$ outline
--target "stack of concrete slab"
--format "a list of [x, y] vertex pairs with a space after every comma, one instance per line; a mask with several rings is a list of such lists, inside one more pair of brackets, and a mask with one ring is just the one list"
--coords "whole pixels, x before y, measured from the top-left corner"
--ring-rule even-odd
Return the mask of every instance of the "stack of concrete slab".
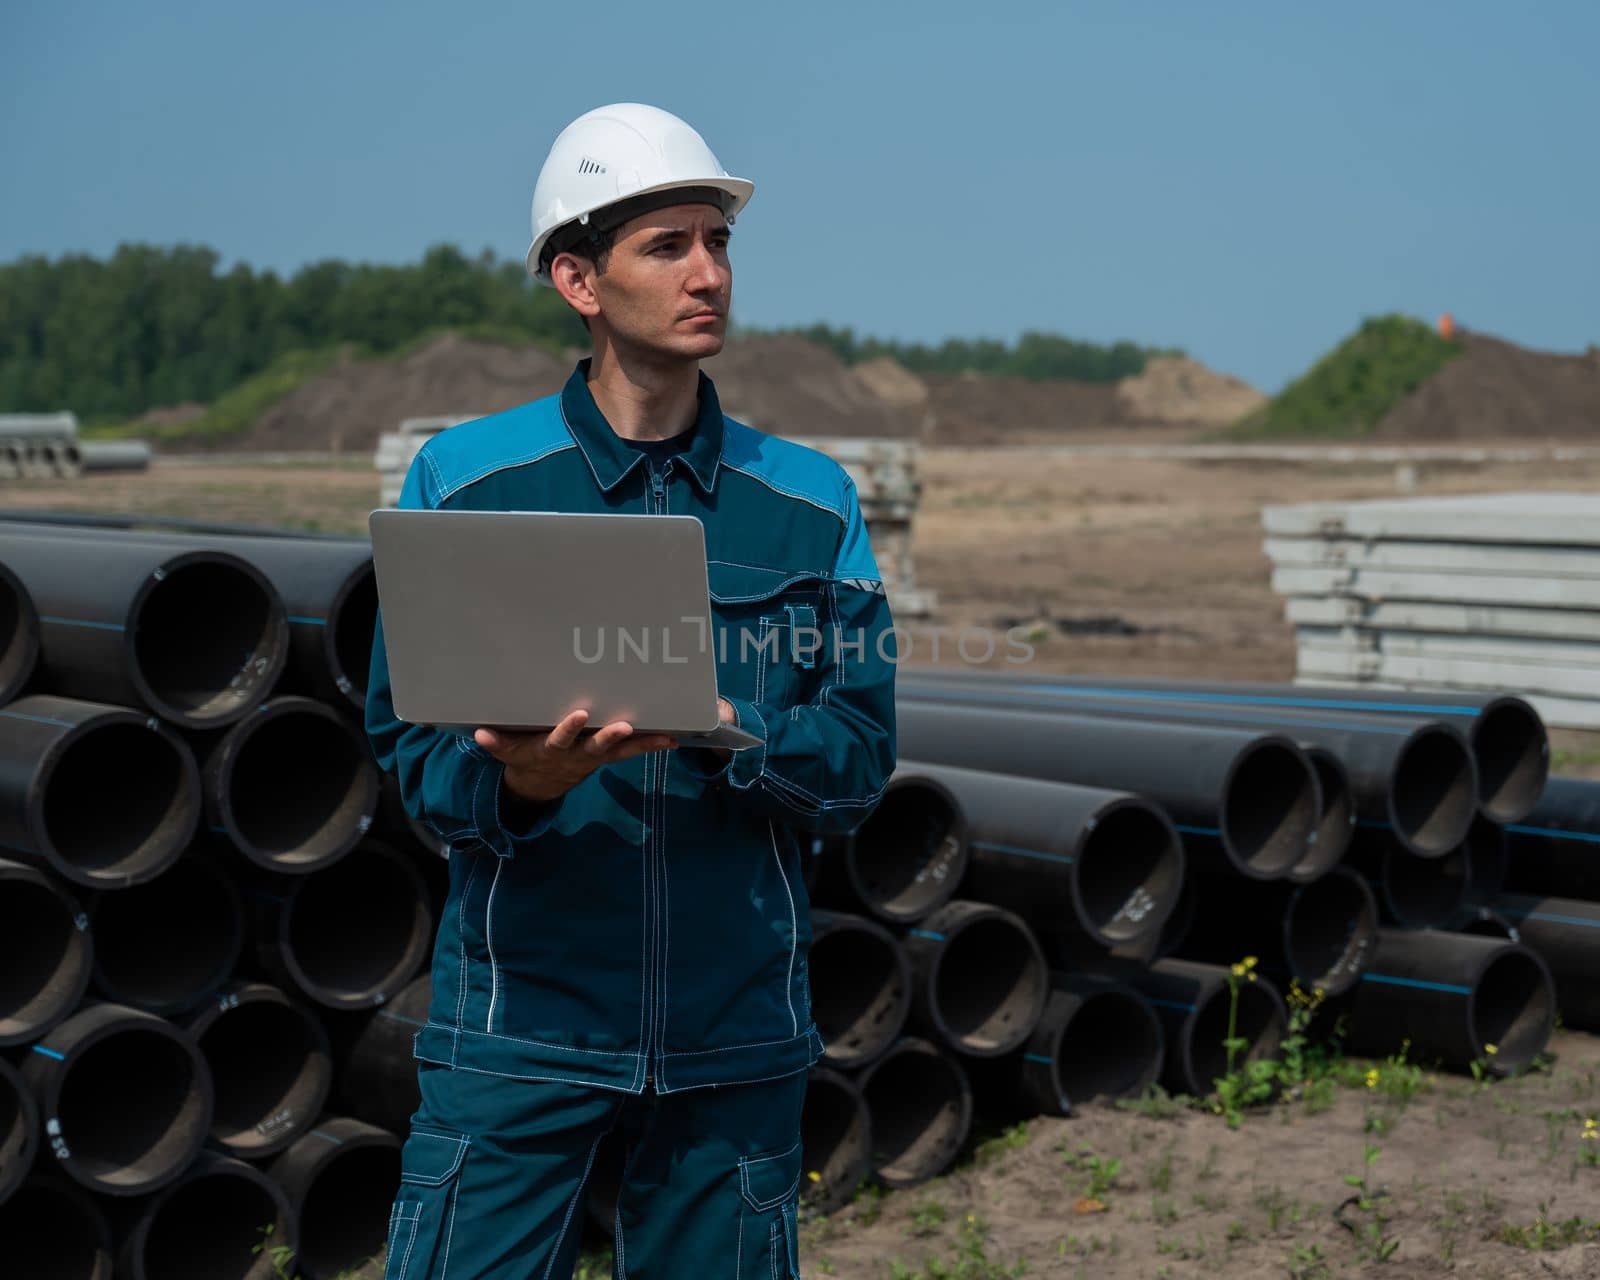
[[[916, 442], [898, 439], [821, 437], [797, 441], [831, 456], [847, 470], [855, 482], [862, 514], [892, 609], [898, 617], [925, 616], [932, 612], [935, 593], [916, 586], [911, 546], [912, 523], [922, 487], [917, 468], [919, 447]], [[381, 434], [373, 463], [380, 474], [380, 503], [386, 506], [397, 505], [403, 480], [418, 451], [434, 434], [477, 415], [456, 415], [405, 419], [397, 432]]]
[[1513, 692], [1529, 697], [1550, 725], [1600, 729], [1600, 493], [1505, 493], [1492, 495], [1270, 506], [1262, 513], [1274, 589], [1287, 598], [1287, 618], [1296, 625], [1299, 682]]

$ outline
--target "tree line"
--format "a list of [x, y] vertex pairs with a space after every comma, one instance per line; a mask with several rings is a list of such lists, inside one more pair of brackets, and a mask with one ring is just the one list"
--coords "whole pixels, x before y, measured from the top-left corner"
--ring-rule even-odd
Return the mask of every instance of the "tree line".
[[[395, 351], [433, 330], [451, 329], [500, 340], [537, 342], [555, 348], [587, 345], [582, 324], [553, 291], [532, 286], [520, 261], [500, 261], [488, 250], [474, 258], [449, 245], [434, 246], [416, 264], [386, 265], [327, 260], [308, 265], [286, 277], [238, 263], [222, 271], [220, 255], [206, 246], [124, 244], [104, 261], [88, 255], [28, 256], [0, 266], [0, 411], [72, 410], [88, 422], [127, 419], [155, 406], [212, 401], [272, 365], [346, 344], [373, 355]], [[1105, 382], [1138, 373], [1153, 350], [1128, 342], [1100, 345], [1032, 331], [1015, 343], [953, 338], [937, 346], [856, 336], [852, 329], [817, 325], [794, 331], [852, 363], [888, 355], [916, 372], [961, 372]]]

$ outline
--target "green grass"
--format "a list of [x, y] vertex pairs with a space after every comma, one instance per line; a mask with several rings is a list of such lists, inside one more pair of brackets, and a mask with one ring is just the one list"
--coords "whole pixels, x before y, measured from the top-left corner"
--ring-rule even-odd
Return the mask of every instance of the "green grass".
[[1442, 338], [1433, 328], [1414, 318], [1392, 314], [1364, 320], [1359, 329], [1261, 408], [1244, 418], [1223, 434], [1230, 439], [1254, 439], [1274, 437], [1357, 437], [1369, 434], [1389, 410], [1463, 351], [1459, 343]]

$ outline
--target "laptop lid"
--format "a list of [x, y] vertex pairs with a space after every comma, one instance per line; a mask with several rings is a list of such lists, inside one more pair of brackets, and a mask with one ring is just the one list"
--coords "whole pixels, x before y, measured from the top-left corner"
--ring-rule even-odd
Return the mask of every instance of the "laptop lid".
[[395, 713], [409, 723], [455, 728], [544, 729], [579, 707], [590, 708], [589, 727], [627, 719], [637, 731], [693, 733], [718, 729], [716, 681], [703, 525], [694, 516], [379, 509], [369, 519]]

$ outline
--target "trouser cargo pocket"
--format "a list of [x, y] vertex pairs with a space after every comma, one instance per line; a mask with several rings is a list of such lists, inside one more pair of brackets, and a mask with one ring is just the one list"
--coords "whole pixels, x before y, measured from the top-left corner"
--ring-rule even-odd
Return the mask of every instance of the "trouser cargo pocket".
[[802, 1147], [797, 1144], [782, 1152], [744, 1157], [739, 1160], [739, 1184], [741, 1195], [737, 1277], [741, 1280], [799, 1280], [796, 1210], [802, 1159]]
[[458, 1180], [470, 1141], [463, 1136], [441, 1132], [413, 1131], [401, 1150], [401, 1185], [391, 1212], [385, 1280], [446, 1280], [450, 1237], [456, 1208]]

